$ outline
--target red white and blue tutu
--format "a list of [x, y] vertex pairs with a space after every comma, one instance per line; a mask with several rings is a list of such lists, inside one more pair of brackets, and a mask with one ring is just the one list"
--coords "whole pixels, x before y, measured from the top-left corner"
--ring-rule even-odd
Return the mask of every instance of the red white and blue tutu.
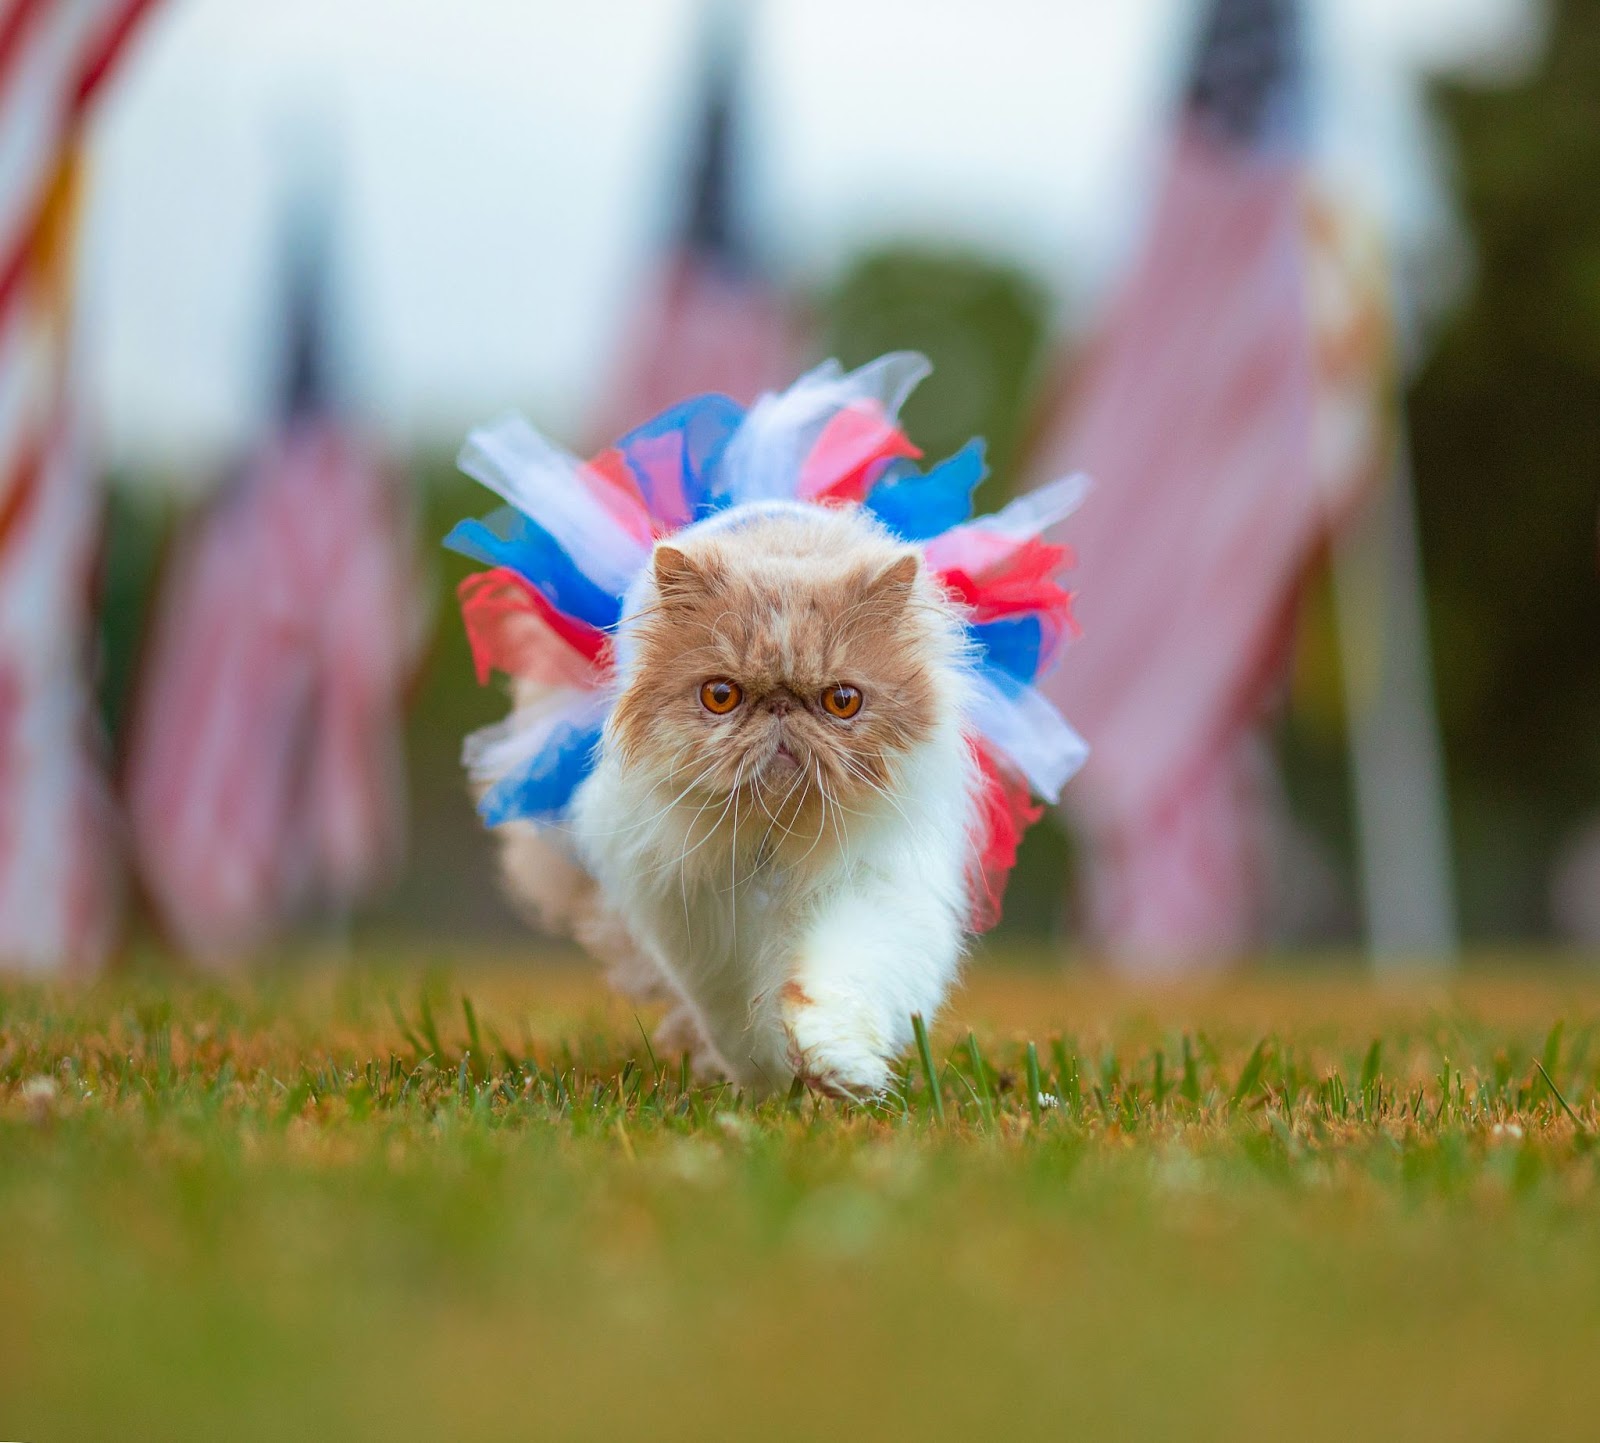
[[965, 612], [976, 667], [969, 737], [985, 780], [973, 859], [973, 926], [993, 926], [1022, 833], [1061, 789], [1087, 756], [1085, 744], [1034, 686], [1072, 631], [1071, 596], [1058, 579], [1070, 556], [1042, 535], [1074, 510], [1086, 487], [1079, 476], [1052, 482], [992, 515], [972, 518], [972, 493], [985, 474], [983, 442], [976, 440], [925, 471], [897, 420], [900, 406], [931, 368], [921, 355], [893, 352], [850, 374], [828, 361], [779, 394], [765, 394], [747, 410], [722, 394], [700, 395], [671, 408], [586, 462], [559, 449], [517, 416], [472, 432], [459, 465], [509, 504], [489, 516], [457, 524], [444, 544], [490, 567], [463, 581], [458, 593], [480, 683], [497, 671], [535, 686], [522, 690], [538, 699], [467, 740], [464, 761], [484, 790], [478, 810], [491, 827], [517, 819], [558, 826], [595, 762], [602, 729], [616, 696], [612, 638], [624, 614], [624, 597], [648, 564], [653, 542], [730, 507], [756, 501], [795, 500], [826, 506], [861, 506], [898, 538], [921, 547], [927, 567]]

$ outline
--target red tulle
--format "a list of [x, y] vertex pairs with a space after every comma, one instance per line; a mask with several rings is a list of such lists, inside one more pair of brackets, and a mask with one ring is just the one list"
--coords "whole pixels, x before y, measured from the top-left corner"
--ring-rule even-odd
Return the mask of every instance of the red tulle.
[[[647, 503], [621, 451], [610, 447], [582, 465], [580, 476], [591, 493], [614, 520], [637, 539], [647, 544], [653, 540], [657, 529], [652, 521]], [[681, 487], [679, 501], [681, 507]]]
[[1034, 803], [1027, 783], [1002, 763], [987, 741], [977, 736], [969, 741], [982, 776], [974, 853], [969, 867], [970, 925], [975, 932], [987, 931], [999, 922], [1005, 890], [1024, 833], [1043, 813], [1043, 805]]
[[797, 492], [798, 499], [823, 504], [857, 503], [863, 500], [880, 462], [897, 457], [920, 458], [922, 453], [875, 403], [864, 402], [838, 410], [828, 421], [802, 465]]
[[1070, 612], [1072, 594], [1057, 581], [1057, 574], [1071, 562], [1069, 549], [1034, 539], [1018, 541], [976, 528], [963, 528], [934, 539], [926, 548], [929, 566], [952, 596], [972, 611], [970, 619], [978, 624], [1020, 614], [1039, 613], [1056, 621], [1071, 635], [1078, 635], [1078, 627]]
[[497, 568], [467, 576], [457, 591], [479, 684], [486, 683], [492, 671], [552, 686], [593, 686], [609, 664], [608, 638], [599, 629], [557, 611], [549, 601], [518, 574], [506, 568]]

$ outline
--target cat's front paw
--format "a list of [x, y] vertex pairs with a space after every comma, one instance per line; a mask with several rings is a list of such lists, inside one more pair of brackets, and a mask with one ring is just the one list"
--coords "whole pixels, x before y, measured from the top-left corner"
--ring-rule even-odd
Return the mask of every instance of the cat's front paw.
[[791, 1071], [809, 1088], [837, 1097], [865, 1098], [886, 1092], [892, 1075], [884, 1044], [868, 1008], [848, 997], [814, 998], [800, 982], [791, 980], [780, 991], [780, 1014]]

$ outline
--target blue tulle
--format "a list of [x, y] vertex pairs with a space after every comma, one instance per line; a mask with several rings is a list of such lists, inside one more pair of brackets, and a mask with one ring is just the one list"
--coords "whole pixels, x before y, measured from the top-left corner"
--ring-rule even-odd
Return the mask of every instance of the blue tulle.
[[528, 762], [496, 783], [479, 800], [478, 811], [485, 824], [492, 827], [511, 820], [554, 821], [565, 811], [575, 791], [593, 770], [602, 733], [599, 724], [570, 725], [556, 732]]
[[972, 517], [972, 494], [987, 473], [984, 441], [975, 438], [953, 455], [922, 474], [907, 465], [891, 466], [868, 494], [863, 505], [897, 535], [910, 543], [928, 540]]
[[624, 436], [616, 445], [636, 481], [653, 518], [672, 527], [684, 526], [724, 508], [731, 500], [727, 487], [719, 482], [720, 463], [730, 439], [745, 417], [745, 409], [726, 395], [711, 392], [682, 402]]
[[560, 611], [604, 630], [615, 626], [621, 615], [621, 601], [585, 576], [550, 534], [513, 508], [503, 507], [482, 520], [466, 520], [457, 524], [445, 538], [444, 546], [490, 566], [505, 567], [519, 573]]
[[1022, 684], [1030, 684], [1038, 674], [1045, 659], [1045, 633], [1039, 617], [1032, 614], [969, 625], [968, 632], [977, 645], [980, 661], [990, 669], [1012, 678]]
[[[974, 493], [986, 474], [984, 444], [976, 440], [924, 472], [903, 454], [909, 447], [897, 430], [852, 445], [864, 419], [892, 424], [909, 388], [927, 369], [919, 357], [895, 354], [847, 375], [835, 362], [819, 367], [780, 395], [764, 396], [750, 412], [723, 394], [689, 398], [628, 433], [586, 467], [518, 422], [476, 432], [463, 454], [466, 469], [516, 505], [454, 527], [444, 544], [486, 565], [506, 568], [524, 578], [557, 613], [605, 631], [618, 628], [623, 592], [646, 565], [650, 538], [667, 536], [736, 504], [815, 496], [824, 485], [836, 488], [827, 505], [866, 494], [862, 506], [893, 537], [920, 548], [971, 519]], [[1050, 800], [1083, 759], [1083, 744], [1032, 685], [1065, 639], [1066, 617], [1042, 586], [1012, 552], [1066, 515], [1079, 494], [1070, 480], [1012, 504], [994, 534], [952, 535], [937, 563], [979, 616], [992, 616], [1036, 593], [1041, 609], [968, 625], [974, 664], [971, 723], [997, 753]], [[548, 825], [569, 818], [574, 794], [596, 766], [604, 716], [613, 700], [608, 663], [595, 669], [592, 689], [548, 697], [482, 736], [472, 748], [473, 777], [494, 780], [477, 807], [489, 827], [520, 819]], [[831, 420], [853, 410], [842, 451]], [[583, 495], [558, 495], [555, 486], [582, 487]], [[648, 515], [641, 515], [630, 493], [635, 485]], [[970, 576], [955, 560], [970, 560]]]

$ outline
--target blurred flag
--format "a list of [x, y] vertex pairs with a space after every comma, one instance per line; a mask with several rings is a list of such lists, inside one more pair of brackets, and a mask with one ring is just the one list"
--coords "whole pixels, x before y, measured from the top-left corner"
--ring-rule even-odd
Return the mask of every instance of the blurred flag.
[[150, 0], [12, 0], [0, 5], [0, 965], [26, 968], [91, 967], [102, 961], [114, 936], [119, 895], [114, 816], [103, 775], [88, 672], [92, 580], [101, 514], [96, 467], [76, 380], [77, 322], [72, 301], [78, 167], [74, 158], [85, 119]]
[[140, 689], [128, 773], [129, 811], [140, 875], [174, 941], [213, 966], [241, 958], [310, 904], [342, 910], [391, 872], [404, 840], [400, 708], [421, 635], [422, 608], [406, 499], [363, 440], [332, 412], [323, 382], [315, 287], [302, 264], [290, 309], [291, 373], [279, 428], [176, 547]]
[[712, 6], [711, 35], [697, 139], [681, 234], [626, 334], [613, 383], [598, 418], [597, 434], [607, 439], [624, 434], [689, 395], [719, 391], [747, 404], [763, 391], [780, 389], [789, 382], [799, 352], [784, 299], [763, 275], [743, 227], [737, 190], [739, 173], [738, 68], [743, 46], [738, 4]]
[[1087, 367], [1081, 389], [1041, 449], [1040, 473], [1086, 469], [1097, 489], [1067, 531], [1080, 559], [1075, 578], [1085, 636], [1046, 689], [1081, 725], [1094, 750], [1074, 795], [1090, 852], [1092, 924], [1111, 953], [1133, 969], [1229, 956], [1258, 938], [1267, 872], [1273, 778], [1259, 730], [1262, 714], [1283, 672], [1292, 607], [1308, 562], [1351, 497], [1317, 458], [1322, 367], [1311, 312], [1303, 15], [1295, 0], [1216, 0], [1205, 18], [1177, 136], [1146, 242]]

